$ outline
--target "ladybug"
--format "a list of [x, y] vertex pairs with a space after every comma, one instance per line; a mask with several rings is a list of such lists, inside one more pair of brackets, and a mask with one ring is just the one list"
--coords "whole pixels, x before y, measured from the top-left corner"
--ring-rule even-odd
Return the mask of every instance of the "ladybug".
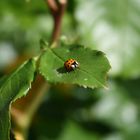
[[72, 71], [78, 67], [79, 67], [79, 63], [74, 59], [67, 59], [69, 60], [65, 61], [64, 65], [65, 69], [69, 72]]

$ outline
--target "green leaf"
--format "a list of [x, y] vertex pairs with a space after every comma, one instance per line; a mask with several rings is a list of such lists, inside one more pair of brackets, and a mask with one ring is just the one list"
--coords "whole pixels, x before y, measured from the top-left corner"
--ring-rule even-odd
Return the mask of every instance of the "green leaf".
[[[47, 49], [42, 55], [40, 59], [40, 65], [39, 69], [41, 74], [50, 82], [56, 83], [57, 82], [62, 83], [66, 83], [77, 84], [86, 87], [94, 88], [95, 87], [105, 87], [106, 85], [106, 75], [110, 67], [109, 63], [103, 52], [89, 49], [90, 48], [84, 48], [83, 46], [77, 45], [69, 45], [69, 46], [54, 48], [50, 48], [48, 47]], [[69, 72], [66, 71], [64, 67], [64, 62], [70, 58], [75, 59], [79, 64], [80, 66], [73, 71]]]
[[0, 80], [0, 139], [3, 140], [8, 140], [9, 138], [10, 121], [9, 110], [11, 102], [12, 102], [18, 98], [25, 96], [31, 86], [31, 82], [32, 82], [34, 78], [35, 66], [35, 62], [33, 59], [26, 62], [17, 69], [16, 71], [9, 75], [5, 77]]

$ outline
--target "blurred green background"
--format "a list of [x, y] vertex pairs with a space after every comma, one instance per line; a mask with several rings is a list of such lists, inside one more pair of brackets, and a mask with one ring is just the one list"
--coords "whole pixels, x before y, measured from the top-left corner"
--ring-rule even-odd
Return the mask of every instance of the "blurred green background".
[[[97, 89], [93, 90], [75, 86], [69, 90], [63, 85], [52, 85], [41, 106], [34, 117], [29, 133], [29, 140], [108, 140], [140, 140], [140, 0], [72, 0], [68, 0], [67, 10], [63, 18], [62, 35], [66, 36], [69, 41], [83, 44], [93, 49], [97, 49], [105, 52], [111, 64], [112, 68], [109, 73], [108, 89]], [[0, 3], [0, 77], [2, 77], [13, 63], [22, 57], [36, 55], [39, 51], [39, 39], [44, 38], [50, 40], [53, 27], [53, 21], [49, 9], [43, 0], [2, 0]]]

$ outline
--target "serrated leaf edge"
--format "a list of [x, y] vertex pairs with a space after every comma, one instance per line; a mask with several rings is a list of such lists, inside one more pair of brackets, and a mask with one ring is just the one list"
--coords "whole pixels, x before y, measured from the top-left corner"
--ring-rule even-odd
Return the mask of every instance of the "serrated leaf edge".
[[[54, 52], [52, 48], [47, 47], [48, 51], [49, 50], [56, 56], [64, 63], [66, 61], [64, 59]], [[98, 82], [100, 86], [103, 87], [107, 89], [107, 86], [98, 80], [96, 80], [98, 79], [92, 76], [97, 82], [97, 84]], [[86, 71], [82, 69], [78, 69], [80, 72], [80, 70], [88, 75], [91, 74]], [[44, 76], [46, 80], [48, 80], [49, 81], [47, 77], [48, 76], [45, 76], [41, 71], [39, 67], [40, 74]], [[73, 82], [70, 83], [74, 84], [75, 84], [85, 87], [85, 85], [83, 85]], [[107, 71], [106, 71], [108, 74], [108, 70], [109, 71], [111, 67], [109, 62], [108, 61], [109, 66]], [[94, 88], [99, 87], [97, 85], [95, 86], [91, 87], [93, 86], [88, 86], [86, 87]], [[56, 83], [60, 83], [58, 81], [54, 81]], [[60, 82], [63, 83], [68, 83], [70, 82]], [[106, 54], [102, 52], [104, 56]], [[84, 47], [84, 49], [88, 49], [86, 48]], [[46, 49], [45, 53], [47, 51]], [[94, 50], [90, 50], [93, 51], [94, 51]], [[104, 57], [107, 59], [105, 56]], [[96, 51], [97, 50], [95, 50], [95, 51]], [[105, 78], [104, 77], [104, 79], [105, 79]]]

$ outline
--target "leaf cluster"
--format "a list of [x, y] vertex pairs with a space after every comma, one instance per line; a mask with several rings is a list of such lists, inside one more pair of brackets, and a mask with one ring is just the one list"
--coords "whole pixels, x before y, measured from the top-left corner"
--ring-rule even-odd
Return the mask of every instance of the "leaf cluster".
[[[106, 85], [106, 80], [105, 78], [107, 73], [110, 68], [109, 62], [105, 56], [102, 52], [89, 49], [82, 46], [76, 45], [66, 45], [65, 47], [57, 48], [50, 48], [50, 46], [43, 46], [43, 48], [45, 48], [39, 57], [28, 60], [18, 68], [12, 73], [6, 77], [2, 78], [0, 82], [0, 132], [1, 130], [0, 136], [2, 140], [7, 139], [9, 138], [10, 122], [9, 109], [12, 102], [19, 98], [26, 95], [30, 88], [31, 88], [31, 84], [33, 81], [35, 77], [35, 72], [39, 73], [43, 76], [44, 76], [47, 81], [47, 82], [56, 83], [63, 83], [76, 84], [81, 86], [93, 88], [96, 87], [105, 87]], [[64, 63], [68, 58], [72, 58], [77, 60], [80, 64], [79, 68], [78, 68], [73, 71], [69, 72], [68, 73], [64, 67]], [[38, 67], [36, 67], [36, 63], [38, 63]], [[46, 45], [45, 43], [42, 44]]]

